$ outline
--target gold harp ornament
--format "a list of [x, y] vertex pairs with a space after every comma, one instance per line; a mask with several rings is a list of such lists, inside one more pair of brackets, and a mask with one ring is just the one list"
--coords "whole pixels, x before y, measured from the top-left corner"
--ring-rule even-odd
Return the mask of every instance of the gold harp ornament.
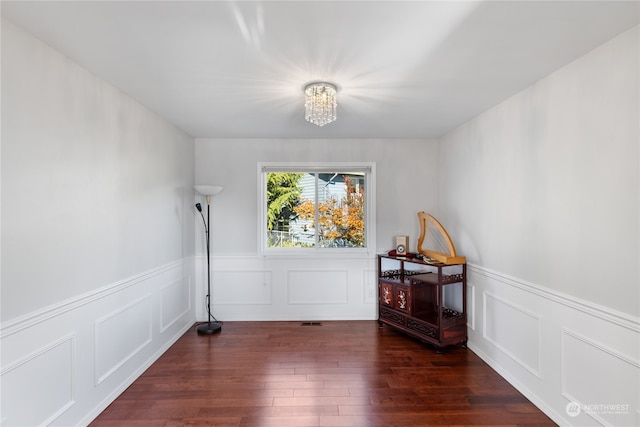
[[[454, 245], [448, 233], [438, 220], [430, 214], [423, 212], [418, 212], [418, 216], [420, 227], [420, 235], [418, 239], [417, 249], [420, 254], [444, 264], [466, 264], [466, 257], [457, 255]], [[423, 249], [423, 244], [427, 247]]]

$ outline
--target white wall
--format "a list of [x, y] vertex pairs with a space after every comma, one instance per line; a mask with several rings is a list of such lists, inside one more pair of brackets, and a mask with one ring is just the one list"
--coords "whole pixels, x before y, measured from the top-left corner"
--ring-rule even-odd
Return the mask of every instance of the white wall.
[[[394, 234], [418, 235], [417, 211], [435, 212], [470, 263], [469, 309], [470, 346], [562, 425], [638, 425], [639, 276], [638, 95], [638, 28], [633, 29], [447, 135], [439, 141], [310, 141], [201, 139], [195, 142], [195, 182], [225, 186], [212, 207], [212, 231], [215, 310], [222, 320], [376, 318], [374, 253], [363, 259], [304, 260], [292, 258], [263, 258], [258, 252], [256, 163], [262, 161], [348, 162], [363, 161], [377, 163], [377, 253], [390, 248]], [[198, 248], [198, 283], [204, 283], [202, 234], [193, 211], [194, 140], [92, 75], [4, 20], [2, 24], [2, 365], [1, 425], [73, 425], [87, 423], [192, 324], [194, 299], [202, 314], [202, 286], [194, 287], [194, 247]], [[597, 413], [568, 417], [564, 405], [573, 400], [583, 404], [630, 404], [630, 410], [623, 414]], [[312, 305], [290, 298], [327, 284], [343, 296]]]
[[[439, 210], [459, 250], [469, 260], [470, 346], [562, 425], [640, 425], [639, 404], [640, 299], [639, 70], [639, 36], [637, 27], [626, 32], [439, 139]], [[630, 404], [625, 413], [615, 414], [598, 411], [569, 418], [564, 408], [571, 400], [583, 405]]]
[[1, 425], [76, 425], [86, 423], [102, 409], [194, 322], [193, 294], [194, 258], [194, 139], [4, 19], [2, 25], [2, 299], [1, 303], [2, 387]]
[[[437, 175], [437, 144], [430, 140], [246, 140], [196, 139], [196, 183], [222, 185], [225, 190], [213, 199], [211, 228], [214, 314], [223, 320], [291, 320], [377, 319], [377, 286], [375, 278], [375, 254], [392, 248], [394, 235], [418, 236], [419, 227], [416, 213], [422, 210], [433, 212], [437, 206], [437, 194], [435, 182]], [[295, 162], [372, 162], [376, 164], [377, 181], [376, 208], [376, 246], [366, 257], [346, 259], [342, 257], [307, 259], [296, 257], [264, 257], [259, 253], [258, 218], [258, 187], [257, 162]], [[324, 288], [324, 295], [334, 295], [331, 299], [313, 294]], [[415, 251], [416, 240], [412, 238], [411, 247]], [[202, 255], [205, 246], [197, 244]], [[301, 299], [301, 295], [307, 295], [309, 300]], [[205, 293], [201, 289], [196, 298]], [[196, 303], [201, 308], [202, 300]], [[201, 264], [206, 260], [200, 256]]]

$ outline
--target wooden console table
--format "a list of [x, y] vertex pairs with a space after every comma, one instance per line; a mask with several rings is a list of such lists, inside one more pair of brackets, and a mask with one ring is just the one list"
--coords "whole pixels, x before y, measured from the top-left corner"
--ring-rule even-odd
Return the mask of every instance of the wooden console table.
[[387, 325], [435, 346], [439, 349], [453, 345], [466, 345], [467, 340], [466, 317], [466, 264], [445, 264], [437, 262], [430, 263], [417, 258], [378, 255], [379, 313], [378, 321], [380, 326]]

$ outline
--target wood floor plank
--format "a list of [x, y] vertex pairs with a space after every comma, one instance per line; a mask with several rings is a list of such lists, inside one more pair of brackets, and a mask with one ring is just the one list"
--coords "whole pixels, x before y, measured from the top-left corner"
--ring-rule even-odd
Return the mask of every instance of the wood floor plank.
[[379, 328], [376, 321], [334, 321], [312, 326], [302, 326], [300, 322], [229, 322], [224, 324], [221, 333], [210, 336], [199, 336], [193, 328], [181, 338], [89, 425], [93, 427], [144, 427], [213, 426], [220, 427], [289, 426], [306, 427], [357, 426], [376, 427], [402, 426], [407, 427], [449, 425], [554, 426], [552, 421], [472, 352], [465, 348], [452, 348], [439, 355], [428, 345], [387, 328]]

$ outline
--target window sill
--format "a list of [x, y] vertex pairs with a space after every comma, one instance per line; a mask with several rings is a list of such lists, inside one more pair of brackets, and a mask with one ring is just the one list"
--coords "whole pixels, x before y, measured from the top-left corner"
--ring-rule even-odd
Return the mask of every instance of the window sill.
[[285, 259], [361, 259], [369, 259], [374, 257], [375, 253], [367, 249], [338, 249], [329, 248], [325, 249], [310, 249], [306, 250], [274, 249], [264, 250], [260, 253], [264, 258]]

